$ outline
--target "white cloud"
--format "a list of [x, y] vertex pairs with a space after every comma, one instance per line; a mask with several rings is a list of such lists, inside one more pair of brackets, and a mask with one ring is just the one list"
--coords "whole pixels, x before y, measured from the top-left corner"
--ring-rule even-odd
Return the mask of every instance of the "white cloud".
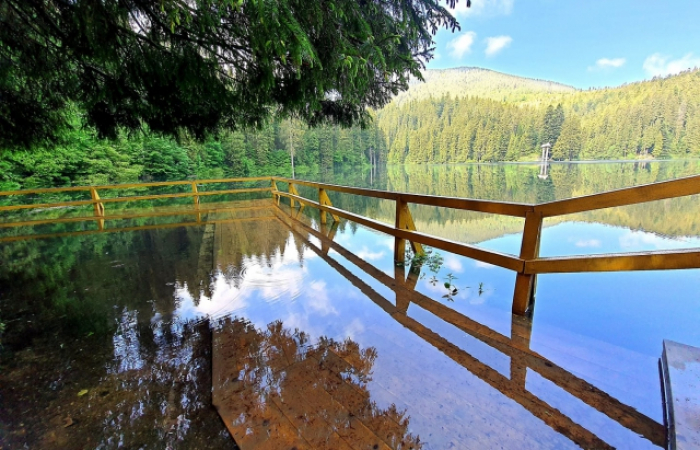
[[[369, 250], [366, 246], [363, 246], [362, 249], [356, 252], [356, 256], [364, 260], [368, 261], [372, 261], [382, 259], [385, 255], [384, 251], [373, 252]], [[392, 249], [393, 251], [393, 246]]]
[[494, 56], [502, 50], [510, 45], [513, 39], [509, 36], [497, 36], [495, 37], [490, 37], [486, 39], [486, 48], [485, 52], [486, 56]]
[[575, 242], [575, 246], [581, 248], [596, 248], [601, 247], [602, 243], [599, 239], [590, 239], [588, 240], [582, 239]]
[[361, 334], [366, 330], [363, 324], [360, 320], [356, 318], [345, 328], [344, 332], [345, 336], [346, 336], [352, 340], [356, 341], [359, 334]]
[[471, 48], [476, 38], [476, 33], [472, 31], [468, 31], [463, 33], [451, 41], [447, 44], [447, 48], [451, 50], [451, 55], [458, 59], [462, 58], [465, 53], [471, 53]]
[[700, 57], [693, 56], [693, 53], [689, 53], [678, 59], [674, 60], [670, 57], [659, 53], [655, 53], [646, 58], [643, 64], [644, 70], [651, 76], [662, 76], [676, 74], [682, 71], [696, 67], [700, 67]]
[[467, 8], [466, 4], [467, 0], [458, 0], [455, 8], [450, 10], [456, 17], [489, 16], [508, 15], [513, 11], [514, 0], [473, 0], [471, 3], [471, 7]]
[[444, 258], [443, 263], [444, 266], [454, 272], [461, 273], [464, 271], [463, 266], [460, 260], [453, 255], [449, 255]]
[[308, 293], [308, 305], [310, 309], [318, 313], [322, 316], [326, 316], [330, 314], [337, 315], [338, 313], [332, 304], [328, 296], [326, 283], [323, 281], [314, 281], [308, 285], [309, 290]]
[[602, 58], [597, 60], [594, 66], [591, 66], [587, 69], [590, 71], [596, 70], [611, 69], [622, 67], [626, 62], [626, 58]]
[[480, 261], [475, 261], [475, 264], [474, 264], [476, 268], [491, 269], [497, 267], [491, 264]]
[[640, 231], [630, 230], [619, 237], [619, 244], [622, 249], [629, 251], [664, 250], [678, 249], [692, 247], [695, 245], [692, 241], [700, 241], [693, 238], [683, 238], [673, 239], [667, 238], [651, 233]]

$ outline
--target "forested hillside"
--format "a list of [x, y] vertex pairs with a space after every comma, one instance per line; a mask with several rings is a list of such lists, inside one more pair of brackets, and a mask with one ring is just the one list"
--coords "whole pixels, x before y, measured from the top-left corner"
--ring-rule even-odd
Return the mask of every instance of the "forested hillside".
[[[539, 157], [541, 143], [553, 143], [551, 158], [556, 160], [700, 157], [700, 71], [696, 70], [669, 77], [612, 88], [584, 91], [568, 91], [563, 87], [556, 90], [547, 89], [546, 83], [510, 76], [515, 95], [503, 95], [502, 99], [480, 86], [487, 86], [492, 77], [494, 86], [508, 86], [506, 75], [488, 71], [465, 72], [485, 79], [475, 83], [474, 91], [465, 87], [462, 97], [455, 94], [460, 91], [449, 87], [449, 79], [457, 80], [460, 70], [454, 69], [452, 75], [429, 76], [430, 81], [419, 88], [421, 95], [399, 98], [378, 113], [378, 126], [386, 134], [389, 162], [426, 163], [533, 160]], [[427, 96], [426, 92], [446, 92], [442, 95]]]
[[555, 94], [567, 93], [577, 91], [573, 87], [551, 81], [525, 78], [476, 67], [460, 67], [462, 68], [427, 70], [423, 72], [424, 82], [413, 78], [409, 84], [409, 90], [398, 94], [391, 103], [400, 105], [410, 101], [421, 100], [432, 97], [437, 98], [447, 95], [454, 97], [470, 96], [491, 99], [501, 101], [527, 101], [544, 92]]
[[669, 77], [612, 88], [584, 91], [548, 81], [526, 79], [487, 70], [472, 68], [426, 71], [424, 84], [412, 83], [410, 90], [396, 97], [387, 107], [374, 113], [375, 121], [366, 129], [328, 126], [311, 129], [294, 120], [273, 121], [259, 129], [223, 133], [199, 143], [183, 132], [177, 140], [146, 132], [122, 133], [114, 140], [99, 139], [92, 128], [85, 127], [79, 112], [74, 112], [71, 123], [57, 141], [24, 149], [0, 149], [0, 190], [78, 184], [105, 184], [131, 181], [292, 174], [291, 154], [294, 154], [295, 174], [301, 176], [326, 172], [335, 165], [367, 165], [371, 163], [447, 163], [532, 160], [540, 158], [540, 145], [545, 142], [553, 143], [551, 157], [555, 160], [666, 158], [700, 157], [700, 71], [692, 71]]
[[386, 162], [385, 139], [375, 125], [363, 130], [359, 128], [323, 127], [310, 129], [295, 121], [288, 120], [272, 122], [261, 129], [242, 132], [228, 132], [200, 143], [183, 134], [178, 140], [147, 133], [122, 134], [115, 140], [98, 139], [93, 131], [82, 128], [77, 120], [72, 130], [67, 130], [57, 143], [24, 150], [0, 149], [0, 191], [36, 187], [64, 186], [74, 184], [99, 184], [120, 183], [141, 180], [174, 180], [190, 178], [212, 178], [265, 175], [291, 175], [292, 171], [290, 154], [294, 152], [295, 174], [300, 175], [327, 171], [335, 164], [357, 165]]

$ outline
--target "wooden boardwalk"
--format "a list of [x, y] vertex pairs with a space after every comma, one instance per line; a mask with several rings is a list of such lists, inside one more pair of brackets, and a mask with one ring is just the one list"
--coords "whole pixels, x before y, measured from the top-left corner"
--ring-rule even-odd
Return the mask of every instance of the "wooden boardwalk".
[[[241, 450], [259, 449], [476, 448], [570, 448], [615, 448], [605, 433], [599, 434], [576, 415], [566, 415], [526, 386], [526, 378], [540, 377], [599, 417], [604, 417], [605, 428], [623, 427], [646, 443], [642, 448], [664, 445], [664, 426], [529, 348], [531, 321], [513, 314], [512, 335], [507, 337], [414, 290], [416, 279], [399, 268], [392, 278], [332, 240], [334, 227], [312, 228], [297, 211], [275, 208], [279, 221], [243, 225], [232, 242], [216, 244], [216, 266], [236, 265], [236, 245], [247, 247], [253, 239], [279, 241], [281, 230], [292, 229], [295, 243], [310, 250], [372, 301], [371, 317], [394, 324], [373, 328], [374, 339], [364, 349], [348, 339], [339, 342], [284, 327], [284, 312], [267, 311], [272, 322], [265, 328], [231, 317], [213, 325], [213, 403]], [[426, 311], [510, 360], [509, 374], [481, 354], [472, 354], [414, 317], [417, 308]], [[620, 353], [618, 348], [607, 362], [605, 377], [622, 377], [635, 357]], [[395, 299], [379, 295], [367, 280], [373, 279], [394, 291]], [[408, 345], [406, 333], [428, 347], [431, 354], [413, 355], [415, 343]], [[365, 273], [360, 277], [328, 254], [333, 251]], [[585, 351], [567, 348], [578, 357], [604, 350], [587, 341]], [[447, 367], [455, 374], [454, 387], [439, 381]], [[343, 318], [335, 318], [333, 327], [343, 327]], [[428, 437], [424, 434], [426, 427], [436, 431]], [[382, 369], [377, 373], [376, 362], [380, 360]], [[414, 315], [406, 314], [410, 306]], [[374, 347], [384, 350], [374, 353]]]
[[[605, 422], [632, 434], [652, 446], [664, 445], [664, 426], [530, 349], [531, 320], [523, 316], [533, 311], [536, 275], [548, 273], [700, 268], [700, 249], [546, 258], [539, 257], [539, 244], [543, 220], [548, 217], [700, 193], [700, 176], [544, 204], [531, 205], [407, 194], [339, 186], [273, 177], [4, 192], [11, 204], [0, 206], [0, 210], [13, 216], [0, 227], [16, 231], [0, 241], [169, 227], [206, 226], [205, 240], [213, 250], [212, 256], [200, 255], [201, 271], [231, 270], [233, 280], [250, 248], [269, 257], [293, 233], [297, 246], [308, 248], [369, 299], [374, 321], [384, 321], [384, 328], [373, 330], [374, 340], [364, 349], [346, 335], [339, 341], [286, 328], [274, 310], [266, 316], [273, 321], [263, 328], [231, 317], [213, 325], [213, 403], [241, 449], [328, 449], [493, 448], [564, 448], [573, 445], [585, 448], [614, 448], [602, 437], [578, 422], [577, 417], [564, 414], [527, 389], [526, 378], [533, 373], [578, 400]], [[393, 236], [395, 261], [404, 261], [407, 241], [418, 254], [423, 244], [515, 271], [516, 277], [512, 307], [511, 337], [501, 334], [415, 291], [416, 278], [397, 268], [392, 278], [332, 240], [341, 217]], [[524, 219], [523, 239], [519, 256], [495, 252], [417, 231], [411, 215], [409, 203], [513, 216]], [[411, 305], [427, 312], [509, 359], [509, 375], [496, 369], [406, 313]], [[329, 191], [395, 201], [396, 224], [380, 222], [332, 206]], [[25, 235], [19, 231], [39, 225], [82, 223], [92, 224], [96, 230]], [[58, 202], [23, 203], [15, 200], [28, 196], [75, 191], [91, 198]], [[185, 187], [191, 191], [163, 194], [127, 195], [101, 199], [100, 193], [129, 189], [146, 190], [166, 186]], [[158, 206], [127, 210], [113, 205], [164, 199], [187, 199], [187, 205], [171, 208]], [[274, 197], [233, 203], [200, 202], [200, 198], [236, 194], [270, 193]], [[186, 216], [186, 222], [118, 227], [113, 225], [151, 217]], [[376, 347], [383, 350], [382, 362], [393, 369], [383, 372], [382, 386], [370, 385]], [[310, 227], [294, 203], [320, 209], [318, 228]], [[269, 181], [272, 186], [201, 190], [202, 186], [249, 182]], [[434, 429], [427, 446], [409, 425], [409, 409], [424, 430]], [[331, 249], [365, 273], [361, 277], [328, 255]], [[318, 190], [318, 201], [300, 196], [297, 185]], [[439, 385], [443, 370], [458, 375], [453, 386]], [[396, 295], [391, 300], [379, 295], [373, 286], [381, 283]], [[51, 217], [24, 219], [21, 212], [34, 209]], [[74, 215], [71, 208], [91, 208], [91, 214]], [[280, 197], [289, 198], [291, 208], [280, 208]], [[278, 189], [277, 183], [287, 183], [288, 193]], [[401, 348], [408, 339], [414, 347]], [[343, 319], [332, 325], [340, 329]], [[425, 353], [413, 353], [419, 346]]]
[[242, 450], [255, 449], [377, 449], [388, 450], [392, 448], [413, 449], [418, 448], [417, 442], [406, 430], [405, 420], [396, 410], [380, 411], [370, 400], [369, 392], [353, 380], [353, 376], [361, 377], [364, 363], [345, 343], [329, 342], [311, 347], [301, 346], [296, 338], [278, 326], [272, 325], [262, 332], [243, 322], [234, 320], [221, 323], [213, 330], [213, 403], [236, 442]]
[[[328, 215], [336, 222], [344, 218], [395, 237], [394, 256], [396, 261], [404, 261], [407, 241], [417, 255], [422, 252], [422, 245], [427, 245], [515, 271], [517, 275], [513, 295], [512, 312], [519, 315], [533, 314], [537, 274], [559, 273], [683, 269], [700, 268], [700, 249], [540, 258], [539, 251], [543, 223], [546, 218], [600, 209], [624, 206], [670, 198], [700, 194], [700, 175], [535, 205], [394, 192], [335, 185], [278, 177], [259, 177], [127, 184], [117, 185], [38, 189], [0, 192], [0, 213], [11, 214], [9, 220], [0, 220], [0, 227], [19, 228], [47, 224], [94, 222], [98, 228], [83, 233], [138, 230], [147, 227], [107, 228], [105, 223], [147, 217], [146, 215], [111, 211], [118, 204], [169, 199], [192, 199], [192, 208], [157, 213], [170, 216], [193, 215], [195, 220], [170, 226], [189, 226], [202, 223], [202, 216], [223, 211], [206, 205], [203, 199], [242, 194], [270, 193], [279, 205], [282, 197], [288, 198], [292, 207], [297, 203], [320, 209], [320, 223], [326, 224]], [[431, 235], [417, 230], [409, 207], [410, 203], [515, 217], [524, 219], [521, 249], [518, 256], [502, 253]], [[395, 222], [392, 226], [333, 206], [328, 192], [341, 193], [394, 201], [396, 206]], [[68, 208], [92, 208], [93, 214], [28, 220], [22, 219], [21, 212], [31, 210], [63, 209]], [[53, 201], [42, 201], [41, 195], [80, 194], [91, 199]], [[0, 238], [0, 242], [33, 238], [58, 237], [66, 233], [51, 233], [40, 235], [16, 235]], [[299, 195], [296, 186], [317, 189], [317, 201]], [[166, 187], [190, 190], [186, 192], [152, 194], [152, 190]], [[271, 187], [245, 187], [259, 182], [269, 182]], [[287, 183], [287, 192], [279, 190], [277, 183]], [[30, 201], [38, 195], [38, 202]]]

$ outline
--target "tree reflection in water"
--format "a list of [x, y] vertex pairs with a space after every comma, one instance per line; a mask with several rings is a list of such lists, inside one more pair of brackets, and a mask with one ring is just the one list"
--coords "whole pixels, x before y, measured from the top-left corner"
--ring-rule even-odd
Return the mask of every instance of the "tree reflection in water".
[[214, 327], [213, 342], [213, 401], [239, 446], [244, 450], [268, 443], [290, 448], [365, 448], [422, 449], [420, 438], [409, 432], [409, 417], [393, 404], [384, 410], [372, 400], [367, 385], [371, 381], [373, 365], [378, 356], [375, 347], [362, 348], [349, 338], [341, 343], [323, 336], [313, 345], [309, 335], [297, 329], [293, 331], [284, 327], [281, 321], [270, 323], [265, 330], [257, 330], [252, 324], [240, 319], [223, 319]]

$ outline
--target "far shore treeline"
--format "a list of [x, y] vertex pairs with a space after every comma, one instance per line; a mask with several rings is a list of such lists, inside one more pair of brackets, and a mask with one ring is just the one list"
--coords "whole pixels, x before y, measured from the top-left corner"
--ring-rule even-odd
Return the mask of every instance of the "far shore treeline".
[[14, 152], [0, 150], [0, 191], [38, 187], [65, 186], [73, 184], [94, 185], [140, 181], [178, 180], [190, 178], [208, 179], [230, 177], [245, 177], [263, 175], [291, 176], [290, 147], [294, 149], [295, 173], [299, 175], [329, 171], [336, 164], [358, 165], [369, 164], [370, 156], [379, 163], [385, 162], [384, 140], [375, 125], [363, 130], [358, 127], [323, 126], [310, 129], [290, 120], [272, 122], [258, 130], [223, 132], [217, 137], [200, 142], [183, 133], [178, 139], [146, 133], [123, 134], [114, 140], [98, 139], [95, 133], [88, 129], [81, 129], [77, 126], [60, 138], [58, 143]]
[[[628, 159], [653, 157], [658, 159], [700, 157], [700, 71], [695, 70], [668, 77], [611, 88], [583, 91], [563, 91], [560, 84], [553, 89], [541, 81], [512, 77], [506, 81], [500, 73], [472, 68], [480, 73], [479, 90], [461, 92], [444, 87], [454, 77], [444, 76], [436, 80], [436, 91], [444, 93], [439, 97], [426, 95], [427, 85], [414, 99], [393, 102], [379, 112], [378, 126], [385, 135], [389, 161], [400, 163], [447, 163], [533, 160], [541, 156], [540, 144], [552, 143], [551, 159], [556, 160], [583, 160]], [[466, 69], [454, 69], [457, 73]]]
[[[449, 89], [450, 78], [441, 77], [440, 96], [426, 95], [430, 86], [410, 90], [382, 109], [373, 113], [374, 121], [366, 128], [325, 125], [310, 129], [300, 122], [284, 119], [270, 122], [259, 129], [221, 133], [203, 141], [194, 139], [184, 132], [177, 139], [146, 132], [122, 132], [114, 139], [100, 139], [92, 128], [83, 126], [80, 111], [74, 110], [69, 120], [71, 124], [55, 142], [26, 149], [0, 149], [0, 190], [79, 184], [103, 184], [137, 181], [267, 175], [292, 175], [290, 153], [294, 153], [295, 172], [297, 176], [330, 171], [334, 165], [368, 165], [372, 163], [450, 163], [537, 160], [540, 155], [540, 145], [545, 142], [553, 143], [551, 158], [555, 160], [624, 159], [651, 158], [700, 158], [700, 71], [695, 70], [668, 77], [611, 88], [583, 91], [560, 89], [548, 90], [533, 81], [489, 71], [473, 69], [471, 86]], [[466, 70], [454, 68], [453, 79]], [[487, 89], [497, 83], [498, 89]]]

